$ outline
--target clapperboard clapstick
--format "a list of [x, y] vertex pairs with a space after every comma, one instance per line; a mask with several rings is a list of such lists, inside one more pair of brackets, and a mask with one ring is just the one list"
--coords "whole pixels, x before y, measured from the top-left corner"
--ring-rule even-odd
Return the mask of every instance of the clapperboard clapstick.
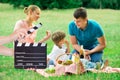
[[[14, 49], [15, 54], [15, 58], [14, 63], [15, 68], [20, 69], [34, 68], [38, 69], [42, 69], [46, 68], [47, 62], [46, 63], [47, 58], [46, 53], [47, 55], [47, 44], [45, 43], [21, 43], [17, 41], [15, 41], [14, 47], [15, 51]], [[32, 33], [32, 32], [42, 26], [41, 22], [40, 24], [35, 26], [28, 31], [28, 34]]]
[[42, 23], [39, 23], [39, 24], [31, 28], [27, 33], [30, 34], [42, 26]]

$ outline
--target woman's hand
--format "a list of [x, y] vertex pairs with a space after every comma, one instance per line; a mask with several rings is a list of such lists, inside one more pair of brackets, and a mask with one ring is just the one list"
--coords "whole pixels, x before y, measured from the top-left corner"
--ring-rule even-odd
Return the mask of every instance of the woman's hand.
[[43, 39], [38, 42], [40, 43], [45, 42], [47, 40], [51, 37], [51, 32], [50, 31], [46, 31], [46, 37], [45, 35]]
[[44, 39], [47, 40], [51, 37], [51, 32], [47, 30], [46, 33], [46, 37], [45, 35]]

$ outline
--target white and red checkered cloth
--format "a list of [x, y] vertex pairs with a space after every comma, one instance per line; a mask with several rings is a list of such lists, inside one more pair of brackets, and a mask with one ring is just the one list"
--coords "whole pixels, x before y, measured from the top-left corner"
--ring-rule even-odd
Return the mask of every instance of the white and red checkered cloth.
[[[74, 64], [68, 65], [63, 65], [57, 64], [55, 68], [55, 73], [51, 73], [50, 75], [50, 73], [46, 73], [44, 69], [37, 69], [36, 71], [40, 74], [46, 77], [53, 76], [59, 76], [67, 74], [65, 73], [77, 74], [76, 69], [77, 69], [77, 65], [73, 63]], [[81, 73], [85, 72], [84, 69], [81, 68], [80, 71]]]

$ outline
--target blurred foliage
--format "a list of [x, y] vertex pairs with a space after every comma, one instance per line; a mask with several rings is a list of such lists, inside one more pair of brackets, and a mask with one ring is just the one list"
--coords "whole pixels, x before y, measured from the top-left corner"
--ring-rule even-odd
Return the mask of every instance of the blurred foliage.
[[37, 5], [42, 9], [55, 9], [53, 8], [61, 9], [76, 8], [82, 6], [88, 8], [94, 8], [98, 9], [99, 8], [104, 9], [105, 8], [116, 9], [120, 9], [120, 0], [0, 0], [1, 3], [9, 3], [15, 7], [24, 7], [28, 6], [32, 4]]

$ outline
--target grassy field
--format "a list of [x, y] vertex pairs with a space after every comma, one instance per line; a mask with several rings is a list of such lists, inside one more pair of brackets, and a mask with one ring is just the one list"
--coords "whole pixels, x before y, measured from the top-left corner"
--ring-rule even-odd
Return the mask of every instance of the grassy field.
[[[113, 67], [120, 67], [120, 27], [120, 12], [119, 10], [103, 9], [104, 10], [98, 9], [88, 9], [88, 18], [96, 20], [101, 24], [105, 33], [107, 44], [107, 46], [104, 52], [103, 59], [108, 59], [110, 63], [109, 65]], [[15, 69], [14, 66], [14, 58], [12, 57], [4, 56], [0, 55], [0, 80], [71, 80], [75, 79], [76, 80], [120, 80], [120, 74], [115, 73], [113, 74], [107, 74], [103, 73], [99, 74], [91, 73], [86, 73], [82, 75], [63, 76], [59, 77], [54, 77], [46, 78], [42, 76], [35, 72], [31, 71]], [[46, 29], [47, 30], [51, 30], [51, 32], [53, 32], [57, 30], [61, 30], [65, 32], [67, 35], [66, 39], [67, 38], [69, 40], [68, 28], [68, 24], [73, 18], [72, 14], [75, 9], [69, 9], [61, 10], [56, 9], [52, 10], [43, 10], [40, 19], [35, 24], [39, 22], [42, 22], [43, 26], [43, 28], [39, 29], [36, 40], [37, 41], [42, 38], [45, 34]], [[5, 4], [1, 4], [0, 2], [0, 36], [6, 36], [12, 33], [14, 26], [17, 20], [22, 19], [24, 19], [26, 15], [23, 13], [23, 9], [13, 9], [11, 5]], [[48, 46], [47, 53], [50, 53], [51, 49], [52, 49], [53, 43], [50, 39], [49, 41], [47, 41]], [[14, 47], [13, 46], [12, 43], [11, 43], [4, 45], [10, 48]], [[71, 49], [72, 51], [72, 47], [71, 45]]]

